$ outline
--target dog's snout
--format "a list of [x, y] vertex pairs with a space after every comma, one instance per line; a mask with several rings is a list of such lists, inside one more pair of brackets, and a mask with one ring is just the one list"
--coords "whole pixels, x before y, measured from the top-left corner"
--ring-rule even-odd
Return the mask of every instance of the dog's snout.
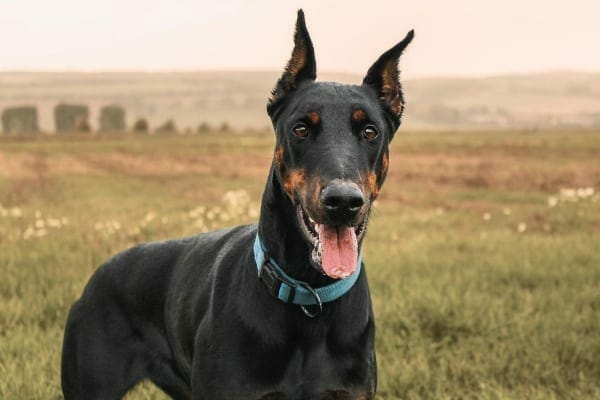
[[364, 196], [358, 185], [353, 182], [339, 180], [335, 180], [324, 188], [321, 194], [321, 202], [329, 217], [342, 223], [347, 223], [356, 216], [364, 204], [365, 200]]

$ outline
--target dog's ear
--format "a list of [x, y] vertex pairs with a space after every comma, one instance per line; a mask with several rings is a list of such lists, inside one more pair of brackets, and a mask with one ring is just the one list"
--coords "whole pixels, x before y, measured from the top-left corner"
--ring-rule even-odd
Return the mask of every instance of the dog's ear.
[[316, 78], [316, 62], [314, 54], [314, 49], [306, 25], [303, 10], [298, 10], [294, 39], [294, 48], [290, 59], [283, 73], [272, 92], [268, 104], [267, 109], [270, 115], [274, 105], [280, 100], [289, 92], [295, 89], [300, 82], [304, 80], [309, 80], [314, 81]]
[[376, 91], [380, 99], [389, 106], [390, 109], [399, 119], [402, 114], [404, 107], [404, 102], [402, 90], [399, 78], [399, 74], [398, 65], [401, 54], [414, 37], [414, 31], [412, 30], [407, 33], [404, 39], [380, 56], [378, 60], [372, 65], [363, 81], [363, 85], [372, 86]]

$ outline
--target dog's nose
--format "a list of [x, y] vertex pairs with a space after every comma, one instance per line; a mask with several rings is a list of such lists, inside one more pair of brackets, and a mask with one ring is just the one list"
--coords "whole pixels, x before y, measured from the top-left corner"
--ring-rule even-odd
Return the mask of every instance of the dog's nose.
[[321, 196], [321, 201], [329, 217], [333, 220], [340, 223], [350, 223], [358, 213], [365, 202], [364, 195], [356, 183], [347, 181], [338, 180], [334, 180], [323, 189]]

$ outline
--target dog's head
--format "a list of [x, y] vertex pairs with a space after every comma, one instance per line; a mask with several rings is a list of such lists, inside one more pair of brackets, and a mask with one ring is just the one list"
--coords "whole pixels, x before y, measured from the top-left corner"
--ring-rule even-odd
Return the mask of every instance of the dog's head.
[[399, 57], [413, 38], [413, 31], [409, 32], [404, 39], [386, 52], [371, 66], [361, 85], [316, 82], [316, 64], [313, 46], [305, 24], [303, 11], [299, 10], [296, 24], [295, 45], [291, 57], [268, 102], [267, 109], [276, 133], [276, 145], [274, 158], [275, 176], [296, 209], [298, 227], [312, 248], [312, 264], [331, 278], [343, 278], [353, 273], [357, 266], [358, 254], [365, 232], [371, 207], [385, 179], [388, 168], [388, 146], [400, 124], [404, 101], [398, 70]]

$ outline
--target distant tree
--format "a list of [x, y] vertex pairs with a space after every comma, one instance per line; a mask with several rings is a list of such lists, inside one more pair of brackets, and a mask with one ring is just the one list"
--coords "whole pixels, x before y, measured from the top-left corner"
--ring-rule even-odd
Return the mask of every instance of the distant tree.
[[231, 130], [231, 128], [229, 124], [225, 121], [220, 125], [219, 131], [222, 132], [230, 132]]
[[14, 133], [35, 133], [39, 131], [38, 122], [38, 117], [37, 108], [32, 106], [25, 106], [21, 107], [14, 107], [5, 109], [2, 113], [2, 122], [3, 132], [7, 134]]
[[102, 132], [121, 132], [125, 131], [126, 127], [125, 120], [125, 110], [121, 106], [115, 105], [109, 105], [101, 108], [100, 112], [99, 123], [99, 130]]
[[211, 129], [210, 125], [206, 122], [201, 122], [197, 129], [197, 133], [201, 134], [203, 133], [207, 133], [211, 131]]
[[55, 126], [57, 132], [72, 132], [76, 131], [85, 132], [90, 132], [90, 126], [88, 121], [89, 115], [89, 107], [83, 105], [60, 104], [55, 107], [54, 112]]
[[147, 133], [149, 130], [149, 126], [148, 121], [144, 118], [138, 118], [133, 125], [132, 130], [137, 133]]
[[443, 104], [436, 103], [431, 105], [428, 111], [428, 117], [429, 119], [438, 123], [455, 124], [459, 123], [461, 119], [460, 111], [453, 107], [447, 106]]
[[155, 131], [157, 133], [173, 133], [177, 131], [177, 129], [175, 123], [172, 119], [168, 119], [170, 120], [165, 121], [162, 125], [158, 126]]
[[76, 119], [76, 120], [74, 124], [74, 131], [77, 132], [91, 132], [91, 127], [89, 123], [85, 117], [81, 116]]

